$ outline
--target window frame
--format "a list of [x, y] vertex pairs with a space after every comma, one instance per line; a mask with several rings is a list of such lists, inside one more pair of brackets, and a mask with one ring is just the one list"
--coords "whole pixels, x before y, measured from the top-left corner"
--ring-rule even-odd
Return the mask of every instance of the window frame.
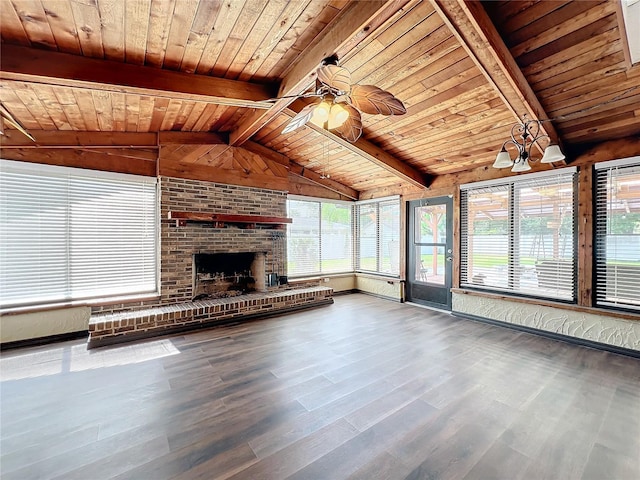
[[[578, 201], [578, 176], [576, 167], [565, 168], [466, 184], [460, 185], [460, 237], [459, 241], [460, 261], [460, 283], [461, 288], [517, 297], [537, 299], [570, 304], [576, 304], [578, 300], [578, 227], [577, 223]], [[551, 178], [571, 175], [572, 190], [572, 236], [571, 240], [573, 252], [571, 260], [572, 275], [571, 298], [566, 298], [550, 295], [539, 295], [520, 290], [520, 286], [514, 287], [511, 282], [519, 283], [522, 277], [515, 272], [520, 266], [519, 260], [520, 254], [516, 247], [519, 243], [515, 240], [514, 235], [519, 235], [519, 195], [514, 194], [517, 189], [526, 187], [527, 183], [534, 182], [539, 179]], [[468, 216], [467, 198], [466, 192], [483, 189], [499, 187], [505, 188], [508, 193], [507, 209], [507, 237], [508, 247], [507, 262], [508, 280], [510, 284], [506, 289], [493, 285], [479, 285], [465, 277], [468, 263], [468, 252], [466, 248], [468, 244]]]
[[[401, 227], [402, 227], [401, 217], [402, 213], [400, 196], [391, 196], [375, 199], [355, 202], [356, 209], [354, 225], [355, 226], [354, 237], [356, 243], [354, 268], [356, 273], [361, 273], [396, 278], [400, 278], [401, 269], [400, 260], [402, 237]], [[397, 218], [398, 250], [397, 254], [398, 262], [397, 267], [397, 274], [390, 272], [382, 271], [382, 258], [381, 251], [382, 247], [381, 234], [381, 220], [380, 211], [382, 207], [392, 205], [397, 207]], [[361, 206], [375, 205], [376, 219], [376, 237], [375, 241], [376, 255], [376, 270], [362, 268], [361, 257], [362, 248], [361, 241], [361, 227], [360, 223], [361, 213]]]
[[[310, 272], [299, 274], [292, 274], [288, 271], [288, 277], [294, 279], [300, 279], [312, 277], [361, 273], [371, 275], [393, 278], [400, 278], [401, 272], [400, 258], [402, 237], [401, 226], [401, 202], [400, 196], [392, 196], [369, 200], [352, 202], [313, 197], [294, 195], [287, 195], [287, 211], [289, 212], [288, 202], [291, 200], [322, 204], [323, 203], [349, 205], [351, 209], [351, 226], [350, 230], [351, 240], [351, 269], [343, 271], [322, 272], [322, 255], [320, 250], [318, 263], [321, 271]], [[380, 233], [380, 205], [384, 207], [391, 205], [397, 208], [397, 244], [397, 274], [381, 271], [382, 263]], [[364, 205], [374, 205], [376, 212], [375, 240], [376, 248], [376, 269], [374, 270], [360, 268], [360, 254], [361, 250], [360, 239], [360, 207]], [[322, 211], [320, 210], [318, 230], [318, 239], [320, 247], [322, 243]], [[289, 242], [291, 238], [290, 231], [291, 225], [288, 229], [287, 242], [287, 264], [289, 261]]]
[[[289, 206], [289, 202], [293, 201], [318, 204], [318, 224], [317, 228], [318, 232], [317, 240], [318, 244], [318, 256], [317, 261], [318, 267], [317, 271], [292, 274], [287, 266], [287, 276], [293, 279], [300, 279], [317, 276], [338, 275], [353, 273], [354, 269], [355, 254], [354, 243], [354, 219], [355, 215], [354, 202], [296, 195], [287, 195], [287, 215], [291, 217]], [[329, 259], [323, 259], [322, 253], [323, 235], [323, 229], [322, 208], [324, 204], [347, 206], [349, 207], [350, 217], [349, 234], [350, 236], [349, 247], [350, 258], [346, 260], [350, 262], [350, 267], [345, 270], [339, 270], [323, 271], [323, 263]], [[292, 238], [291, 230], [295, 225], [295, 218], [294, 222], [287, 227], [287, 265], [288, 265], [290, 257], [290, 242]]]
[[[598, 308], [615, 311], [620, 311], [634, 313], [640, 313], [640, 306], [629, 303], [600, 300], [601, 295], [606, 296], [602, 289], [601, 274], [605, 276], [604, 282], [606, 286], [607, 264], [606, 248], [608, 233], [608, 229], [610, 218], [607, 214], [609, 205], [608, 196], [609, 191], [608, 182], [610, 175], [614, 170], [630, 168], [640, 168], [640, 156], [595, 163], [592, 170], [593, 178], [593, 253], [592, 258], [593, 266], [592, 270], [593, 296], [593, 305]], [[599, 213], [602, 208], [606, 209], [602, 216]], [[601, 257], [604, 251], [606, 256]]]

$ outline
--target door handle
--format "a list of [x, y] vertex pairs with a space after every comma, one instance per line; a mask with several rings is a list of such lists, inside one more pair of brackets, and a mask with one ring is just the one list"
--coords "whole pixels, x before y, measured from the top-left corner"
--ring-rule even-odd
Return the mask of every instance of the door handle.
[[449, 257], [446, 257], [446, 261], [452, 262], [450, 261], [452, 261], [452, 257], [451, 256], [447, 256]]

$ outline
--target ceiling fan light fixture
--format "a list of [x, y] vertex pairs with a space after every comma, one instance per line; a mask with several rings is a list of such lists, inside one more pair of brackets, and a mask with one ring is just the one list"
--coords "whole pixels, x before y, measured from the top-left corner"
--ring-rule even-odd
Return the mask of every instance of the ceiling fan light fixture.
[[338, 104], [333, 104], [330, 111], [328, 121], [328, 127], [330, 130], [341, 127], [349, 117], [349, 113], [342, 105]]
[[312, 118], [311, 116], [310, 122], [319, 127], [323, 128], [325, 124], [330, 117], [331, 106], [328, 102], [323, 101], [314, 108]]
[[298, 95], [305, 98], [314, 97], [323, 99], [320, 103], [309, 103], [296, 113], [282, 131], [283, 135], [310, 123], [316, 128], [331, 130], [353, 144], [361, 136], [363, 127], [361, 113], [366, 113], [374, 115], [401, 115], [407, 112], [403, 103], [389, 92], [373, 85], [364, 85], [352, 84], [351, 75], [347, 69], [338, 66], [338, 55], [333, 55], [324, 59], [321, 66], [317, 69], [316, 76], [315, 89], [313, 93], [309, 92]]

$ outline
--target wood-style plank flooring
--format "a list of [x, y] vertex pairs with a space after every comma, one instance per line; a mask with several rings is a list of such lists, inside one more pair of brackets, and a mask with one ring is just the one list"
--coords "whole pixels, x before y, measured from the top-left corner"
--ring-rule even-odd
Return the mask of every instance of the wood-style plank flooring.
[[333, 306], [134, 344], [87, 351], [82, 340], [5, 352], [1, 361], [1, 447], [0, 472], [3, 480], [50, 479], [317, 479], [610, 479], [640, 479], [640, 360], [582, 347], [360, 294], [337, 297]]

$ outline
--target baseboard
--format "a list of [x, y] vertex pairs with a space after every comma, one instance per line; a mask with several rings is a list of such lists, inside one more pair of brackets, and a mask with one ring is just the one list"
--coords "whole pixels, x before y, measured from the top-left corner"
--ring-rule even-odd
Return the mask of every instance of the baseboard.
[[640, 351], [603, 343], [579, 338], [562, 334], [506, 322], [454, 311], [450, 313], [457, 317], [477, 321], [528, 333], [581, 346], [587, 347], [636, 358], [640, 358]]
[[333, 294], [334, 297], [337, 296], [347, 295], [355, 293], [361, 293], [356, 289], [348, 289], [350, 290], [337, 291], [339, 292], [334, 291]]
[[88, 330], [84, 331], [72, 332], [35, 338], [2, 343], [0, 345], [0, 350], [7, 350], [19, 348], [38, 346], [83, 338], [88, 338]]
[[403, 303], [403, 300], [399, 298], [383, 295], [365, 291], [356, 289], [352, 289], [352, 293], [359, 293], [372, 296], [386, 300], [395, 301], [393, 302]]

